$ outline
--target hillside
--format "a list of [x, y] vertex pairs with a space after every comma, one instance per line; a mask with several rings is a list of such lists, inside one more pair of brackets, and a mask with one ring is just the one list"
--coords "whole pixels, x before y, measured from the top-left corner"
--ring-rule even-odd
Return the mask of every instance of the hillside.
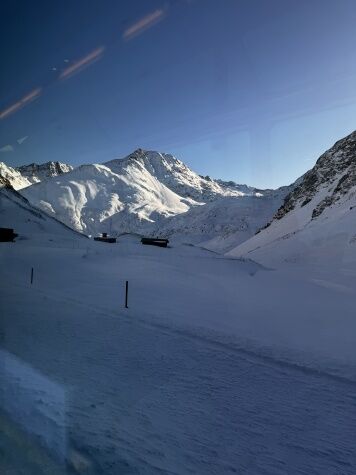
[[238, 257], [249, 257], [267, 264], [283, 262], [293, 262], [297, 263], [319, 261], [331, 264], [343, 265], [355, 260], [356, 242], [356, 132], [354, 132], [338, 142], [318, 159], [315, 166], [303, 176], [297, 185], [286, 197], [282, 205], [269, 225], [254, 237], [232, 250], [228, 255]]
[[30, 239], [40, 243], [44, 241], [61, 241], [86, 238], [30, 204], [28, 200], [6, 183], [0, 177], [0, 227], [4, 227], [13, 228], [19, 236], [17, 239]]
[[162, 234], [177, 241], [196, 244], [211, 250], [219, 252], [225, 252], [253, 236], [256, 231], [267, 223], [280, 206], [287, 191], [283, 189], [268, 193], [262, 196], [220, 197], [203, 205], [190, 208], [186, 213], [174, 216], [161, 223], [150, 233], [154, 235]]

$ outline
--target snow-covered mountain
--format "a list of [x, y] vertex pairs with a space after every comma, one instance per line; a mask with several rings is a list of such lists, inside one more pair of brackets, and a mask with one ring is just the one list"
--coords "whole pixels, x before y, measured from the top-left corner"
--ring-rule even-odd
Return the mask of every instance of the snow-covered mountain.
[[8, 181], [0, 176], [0, 227], [6, 227], [15, 229], [15, 232], [19, 235], [18, 239], [32, 239], [40, 243], [44, 241], [56, 241], [71, 240], [85, 237], [54, 218], [49, 216], [41, 210], [36, 208], [32, 204], [10, 185]]
[[267, 192], [261, 196], [255, 196], [247, 195], [238, 197], [234, 196], [220, 197], [203, 205], [191, 207], [186, 213], [173, 216], [158, 224], [151, 234], [156, 235], [162, 234], [170, 238], [188, 243], [198, 244], [203, 247], [218, 252], [226, 252], [254, 235], [256, 231], [268, 222], [281, 205], [286, 194], [286, 187], [274, 192]]
[[[161, 233], [168, 232], [163, 223], [170, 217], [182, 214], [194, 207], [200, 207], [206, 203], [224, 197], [239, 199], [244, 196], [261, 197], [263, 193], [244, 185], [240, 186], [231, 182], [225, 184], [197, 174], [172, 155], [138, 149], [126, 158], [113, 160], [100, 165], [83, 165], [67, 173], [34, 185], [24, 190], [23, 194], [33, 203], [75, 229], [88, 234], [106, 231], [115, 235], [125, 232]], [[206, 219], [204, 211], [200, 219]], [[269, 216], [271, 218], [278, 205]], [[211, 237], [212, 228], [207, 235]]]
[[120, 173], [129, 168], [139, 170], [145, 170], [153, 176], [168, 188], [178, 195], [185, 198], [190, 198], [199, 202], [204, 202], [212, 200], [220, 196], [242, 196], [246, 194], [254, 195], [256, 191], [254, 188], [243, 185], [238, 185], [233, 182], [226, 182], [212, 179], [208, 176], [204, 177], [193, 171], [180, 160], [169, 154], [138, 149], [125, 158], [109, 161], [104, 164], [116, 173]]
[[37, 183], [49, 178], [58, 176], [73, 170], [73, 167], [70, 165], [56, 161], [51, 161], [41, 164], [32, 163], [32, 164], [21, 166], [15, 169], [32, 184]]
[[0, 180], [4, 183], [6, 182], [12, 186], [15, 190], [21, 189], [31, 185], [31, 183], [28, 178], [24, 176], [16, 169], [9, 166], [2, 162], [0, 162]]
[[141, 231], [161, 216], [167, 216], [187, 211], [193, 201], [180, 197], [161, 183], [144, 169], [139, 170], [135, 167], [129, 167], [121, 173], [115, 173], [108, 167], [104, 165], [83, 165], [66, 174], [51, 180], [44, 181], [21, 191], [34, 204], [79, 231], [90, 234], [106, 231], [113, 233]]
[[55, 177], [73, 170], [73, 166], [56, 161], [57, 162], [50, 161], [42, 164], [33, 164], [13, 168], [0, 161], [0, 176], [8, 180], [13, 188], [16, 190], [22, 189], [31, 185], [53, 177]]
[[302, 177], [294, 188], [286, 197], [282, 205], [271, 222], [256, 235], [231, 251], [228, 255], [235, 256], [247, 256], [264, 263], [274, 263], [284, 261], [298, 262], [322, 258], [329, 262], [334, 259], [340, 264], [356, 259], [356, 131], [338, 142], [318, 159], [315, 166]]

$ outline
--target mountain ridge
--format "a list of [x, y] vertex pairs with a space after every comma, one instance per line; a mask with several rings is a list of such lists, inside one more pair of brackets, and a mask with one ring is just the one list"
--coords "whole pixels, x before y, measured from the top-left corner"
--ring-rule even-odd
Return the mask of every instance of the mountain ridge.
[[345, 255], [345, 262], [349, 261], [355, 253], [354, 244], [356, 240], [356, 229], [354, 224], [356, 207], [356, 130], [337, 142], [328, 150], [321, 155], [312, 169], [303, 175], [297, 182], [296, 186], [286, 196], [282, 205], [271, 220], [254, 236], [230, 251], [227, 255], [235, 257], [248, 257], [265, 264], [272, 264], [284, 261], [301, 262], [307, 259], [311, 260], [322, 255], [325, 259], [343, 251]]
[[56, 161], [49, 161], [42, 164], [38, 164], [34, 163], [13, 168], [3, 162], [0, 162], [0, 176], [8, 180], [15, 190], [19, 190], [49, 178], [55, 177], [73, 170], [73, 166]]
[[41, 164], [33, 163], [16, 167], [16, 170], [29, 180], [31, 184], [39, 182], [45, 179], [55, 177], [73, 170], [73, 166], [57, 161], [49, 161]]
[[240, 186], [232, 182], [226, 183], [198, 175], [180, 160], [169, 154], [138, 149], [126, 157], [112, 160], [99, 164], [82, 165], [53, 179], [44, 181], [23, 190], [23, 194], [32, 202], [80, 232], [91, 234], [106, 232], [117, 234], [125, 232], [137, 232], [149, 234], [165, 232], [164, 225], [166, 220], [182, 214], [195, 207], [209, 203], [223, 197], [239, 198], [244, 197], [263, 197], [263, 193], [245, 185]]

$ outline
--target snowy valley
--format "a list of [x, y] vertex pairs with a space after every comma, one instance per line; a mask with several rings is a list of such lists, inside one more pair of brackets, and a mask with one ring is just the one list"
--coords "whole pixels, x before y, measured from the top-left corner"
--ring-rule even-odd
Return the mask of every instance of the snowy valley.
[[[54, 464], [48, 473], [100, 475], [135, 474], [272, 474], [354, 475], [356, 469], [354, 396], [356, 381], [356, 226], [356, 152], [356, 133], [351, 134], [320, 157], [315, 166], [293, 185], [276, 190], [263, 190], [201, 177], [170, 155], [138, 150], [127, 158], [94, 165], [47, 170], [34, 184], [26, 184], [34, 175], [1, 166], [0, 226], [14, 228], [19, 235], [15, 242], [0, 243], [0, 308], [1, 316], [0, 381], [2, 401], [1, 423], [11, 418], [25, 434], [31, 434]], [[140, 234], [169, 236], [171, 247], [165, 249], [140, 245]], [[107, 231], [119, 236], [116, 245], [96, 242], [85, 235]], [[25, 475], [39, 475], [38, 457], [27, 462]], [[4, 451], [5, 463], [17, 464], [16, 451]], [[128, 309], [124, 305], [126, 280], [129, 284]], [[26, 444], [26, 438], [16, 437], [16, 444]]]
[[239, 0], [31, 1], [2, 0], [0, 10], [1, 89], [0, 106], [0, 475], [356, 475], [356, 59], [355, 50], [356, 0]]

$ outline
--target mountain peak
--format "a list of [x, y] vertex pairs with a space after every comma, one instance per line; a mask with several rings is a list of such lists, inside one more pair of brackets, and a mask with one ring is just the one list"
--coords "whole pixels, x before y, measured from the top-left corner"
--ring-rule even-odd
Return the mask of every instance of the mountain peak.
[[199, 175], [188, 167], [185, 163], [171, 155], [163, 152], [143, 150], [139, 148], [123, 159], [118, 159], [103, 163], [115, 173], [121, 174], [129, 172], [141, 173], [148, 172], [149, 174], [175, 193], [184, 198], [191, 199], [198, 202], [207, 202], [220, 196], [241, 196], [247, 194], [251, 195], [255, 193], [254, 189], [249, 187], [234, 184], [233, 186], [227, 184], [221, 181]]
[[135, 150], [126, 157], [128, 159], [137, 159], [142, 157], [146, 155], [147, 153], [147, 151], [141, 148], [138, 148]]
[[151, 150], [147, 150], [139, 148], [133, 152], [123, 159], [124, 160], [130, 159], [137, 160], [143, 160], [147, 162], [145, 163], [156, 161], [160, 162], [177, 163], [183, 163], [172, 155], [162, 152]]

